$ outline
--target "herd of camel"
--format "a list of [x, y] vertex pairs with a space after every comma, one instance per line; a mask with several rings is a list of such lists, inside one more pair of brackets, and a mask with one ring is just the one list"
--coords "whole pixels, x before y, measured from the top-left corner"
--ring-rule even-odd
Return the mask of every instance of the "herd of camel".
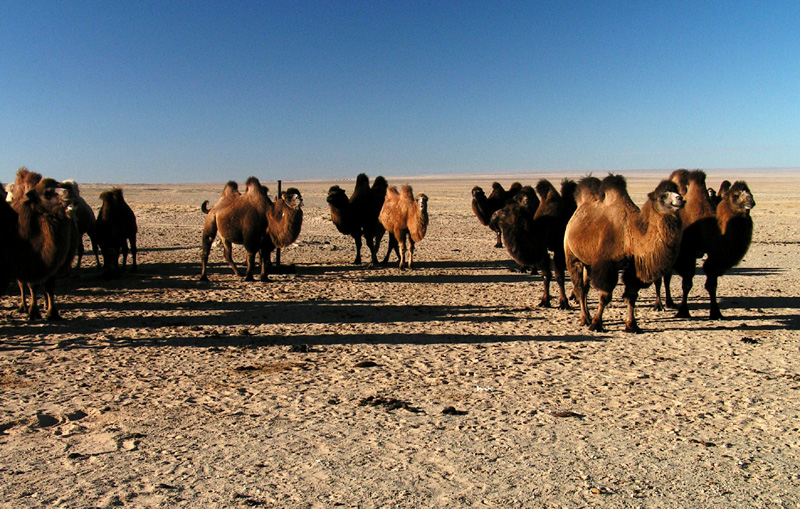
[[[507, 191], [497, 182], [488, 198], [479, 186], [472, 189], [472, 208], [479, 221], [497, 233], [497, 248], [504, 244], [512, 258], [522, 266], [539, 269], [545, 282], [540, 306], [550, 307], [549, 284], [552, 278], [551, 265], [560, 291], [559, 308], [569, 308], [569, 301], [564, 288], [565, 271], [569, 273], [575, 297], [580, 307], [579, 323], [594, 331], [604, 331], [603, 313], [621, 276], [628, 311], [625, 328], [627, 332], [641, 332], [634, 313], [639, 290], [655, 283], [657, 309], [665, 309], [659, 291], [663, 280], [667, 307], [675, 307], [669, 290], [672, 272], [682, 277], [682, 298], [678, 307], [677, 317], [689, 318], [688, 296], [691, 289], [697, 259], [704, 257], [705, 286], [710, 299], [710, 319], [722, 319], [716, 296], [718, 278], [742, 260], [750, 246], [754, 226], [749, 212], [756, 204], [745, 181], [723, 182], [718, 192], [706, 186], [706, 174], [700, 170], [681, 170], [675, 171], [649, 194], [641, 208], [630, 199], [624, 177], [612, 174], [603, 179], [589, 176], [577, 182], [567, 179], [562, 182], [560, 192], [546, 179], [539, 180], [535, 188], [514, 183]], [[599, 291], [599, 302], [597, 312], [591, 318], [586, 298], [591, 285]]]
[[[712, 319], [722, 318], [716, 298], [717, 279], [743, 259], [751, 242], [753, 226], [750, 210], [756, 204], [746, 182], [723, 182], [718, 192], [707, 187], [704, 171], [677, 170], [658, 184], [641, 207], [631, 201], [624, 176], [610, 174], [602, 180], [589, 175], [577, 182], [564, 178], [559, 189], [543, 178], [534, 187], [513, 183], [507, 191], [496, 181], [488, 197], [478, 185], [472, 189], [472, 210], [481, 223], [496, 233], [496, 247], [505, 247], [512, 259], [524, 269], [538, 269], [545, 285], [539, 306], [550, 307], [550, 283], [555, 273], [561, 310], [571, 308], [564, 284], [567, 271], [573, 284], [572, 295], [580, 305], [580, 324], [604, 332], [603, 313], [621, 276], [628, 313], [625, 331], [641, 333], [634, 312], [639, 290], [655, 283], [657, 309], [665, 309], [659, 290], [664, 282], [666, 307], [675, 307], [669, 288], [672, 272], [682, 277], [682, 296], [677, 316], [689, 317], [687, 301], [698, 258], [703, 258]], [[100, 194], [102, 205], [96, 217], [73, 181], [59, 182], [22, 168], [0, 202], [0, 232], [6, 241], [0, 249], [0, 291], [16, 279], [20, 290], [20, 309], [31, 320], [40, 318], [36, 295], [44, 287], [47, 320], [60, 319], [54, 300], [55, 279], [67, 272], [76, 256], [78, 267], [83, 253], [83, 234], [88, 235], [99, 267], [98, 245], [107, 275], [126, 269], [129, 250], [131, 254], [132, 270], [136, 270], [136, 219], [118, 187]], [[257, 254], [260, 258], [260, 278], [265, 282], [272, 252], [295, 243], [303, 222], [302, 197], [298, 189], [291, 187], [273, 200], [256, 177], [249, 177], [242, 192], [234, 180], [227, 183], [217, 201], [210, 209], [208, 200], [201, 205], [205, 218], [202, 234], [201, 280], [207, 281], [207, 263], [212, 244], [218, 236], [222, 241], [224, 258], [238, 277], [239, 271], [232, 257], [232, 244], [242, 245], [247, 253], [246, 280], [253, 281]], [[400, 269], [413, 267], [414, 247], [426, 234], [428, 224], [427, 195], [414, 195], [410, 186], [390, 187], [384, 177], [376, 177], [371, 185], [366, 174], [359, 174], [351, 196], [336, 184], [326, 194], [331, 218], [338, 231], [355, 239], [355, 264], [361, 264], [362, 236], [370, 252], [370, 266], [387, 262], [392, 251], [397, 254]], [[591, 318], [586, 297], [591, 285], [599, 291], [599, 308]], [[388, 251], [381, 262], [377, 252], [384, 234], [388, 232]]]

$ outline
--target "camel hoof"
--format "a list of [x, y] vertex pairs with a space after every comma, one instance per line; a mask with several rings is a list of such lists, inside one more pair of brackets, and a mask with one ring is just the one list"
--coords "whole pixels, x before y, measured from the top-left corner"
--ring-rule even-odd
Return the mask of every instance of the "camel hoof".
[[654, 306], [654, 310], [657, 311], [664, 311], [665, 309], [662, 303], [656, 303]]
[[208, 282], [209, 280], [209, 278], [205, 275], [201, 275], [199, 279], [202, 282]]
[[550, 302], [549, 299], [543, 299], [539, 302], [538, 307], [543, 308], [550, 308], [552, 307]]
[[719, 310], [714, 310], [712, 309], [710, 313], [709, 318], [712, 320], [719, 320], [724, 319], [724, 317]]
[[568, 301], [566, 300], [562, 301], [559, 301], [559, 304], [558, 309], [563, 310], [569, 310], [572, 308], [571, 307]]
[[629, 333], [642, 334], [643, 330], [642, 329], [638, 327], [639, 326], [635, 324], [633, 325], [626, 325], [625, 332]]
[[497, 248], [503, 248], [503, 247], [502, 243], [496, 243], [494, 247]]
[[605, 332], [605, 330], [602, 324], [603, 323], [592, 323], [589, 327], [590, 332], [591, 331], [598, 332]]
[[679, 309], [675, 316], [677, 318], [691, 318], [691, 316], [688, 310], [688, 309], [681, 307], [683, 308], [679, 308]]

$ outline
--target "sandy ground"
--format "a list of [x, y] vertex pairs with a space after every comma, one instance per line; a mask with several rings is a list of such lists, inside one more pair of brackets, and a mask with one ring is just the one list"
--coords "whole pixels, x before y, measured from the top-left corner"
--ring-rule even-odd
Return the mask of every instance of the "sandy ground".
[[[592, 333], [577, 325], [578, 310], [539, 309], [540, 277], [517, 273], [505, 250], [493, 248], [493, 234], [479, 224], [470, 210], [470, 187], [490, 186], [492, 177], [390, 179], [390, 184], [409, 183], [429, 196], [430, 228], [418, 247], [416, 271], [355, 266], [353, 241], [335, 231], [324, 198], [330, 184], [339, 183], [351, 193], [353, 182], [289, 182], [305, 194], [305, 220], [298, 244], [282, 252], [282, 263], [295, 265], [296, 274], [271, 275], [271, 282], [247, 283], [233, 276], [216, 245], [211, 255], [210, 283], [199, 282], [201, 201], [217, 199], [223, 185], [125, 186], [126, 197], [139, 221], [139, 271], [106, 281], [89, 256], [79, 273], [59, 282], [62, 323], [28, 322], [16, 313], [12, 294], [0, 299], [0, 502], [3, 507], [595, 507], [798, 507], [800, 500], [800, 301], [798, 174], [745, 174], [756, 200], [754, 241], [744, 261], [719, 281], [723, 321], [710, 321], [702, 276], [695, 277], [691, 320], [653, 310], [653, 289], [641, 291], [638, 315], [644, 335], [623, 333], [625, 310], [618, 290], [606, 316], [607, 333]], [[626, 173], [633, 200], [640, 204], [664, 173]], [[102, 185], [82, 185], [83, 194], [96, 209]], [[501, 177], [533, 185], [542, 174]], [[711, 186], [742, 175], [711, 173]]]

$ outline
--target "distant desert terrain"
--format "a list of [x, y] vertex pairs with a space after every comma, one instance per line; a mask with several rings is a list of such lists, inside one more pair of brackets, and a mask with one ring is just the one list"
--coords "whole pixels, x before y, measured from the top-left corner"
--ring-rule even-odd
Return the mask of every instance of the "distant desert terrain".
[[[294, 266], [294, 273], [270, 275], [270, 282], [247, 282], [233, 275], [218, 244], [212, 249], [208, 283], [200, 282], [201, 201], [218, 199], [223, 185], [121, 185], [139, 221], [139, 271], [106, 280], [88, 251], [81, 268], [57, 283], [62, 322], [28, 322], [16, 310], [15, 287], [0, 298], [0, 506], [5, 507], [644, 507], [799, 507], [800, 486], [800, 173], [709, 172], [707, 183], [715, 189], [723, 179], [746, 179], [755, 197], [753, 242], [743, 262], [721, 278], [718, 293], [724, 320], [710, 321], [702, 271], [698, 267], [690, 302], [692, 319], [675, 319], [675, 310], [655, 311], [653, 287], [641, 291], [636, 312], [644, 334], [624, 333], [625, 308], [619, 286], [605, 315], [606, 333], [594, 333], [578, 325], [579, 310], [540, 309], [541, 277], [518, 272], [505, 249], [494, 248], [494, 234], [479, 223], [470, 209], [471, 187], [492, 182], [534, 184], [540, 179], [581, 178], [580, 173], [408, 178], [387, 177], [391, 186], [408, 183], [429, 197], [430, 225], [425, 239], [417, 245], [414, 270], [399, 271], [393, 255], [388, 266], [353, 265], [354, 243], [335, 229], [324, 197], [333, 183], [352, 193], [354, 179], [331, 181], [282, 181], [304, 193], [304, 224], [297, 243], [281, 252], [281, 264]], [[637, 205], [670, 172], [622, 172]], [[112, 185], [81, 184], [81, 193], [97, 211], [99, 193]], [[245, 252], [238, 246], [233, 255], [243, 268]], [[680, 278], [675, 277], [672, 294], [680, 295]], [[596, 309], [598, 293], [591, 291], [590, 306]], [[262, 180], [274, 195], [278, 184]]]

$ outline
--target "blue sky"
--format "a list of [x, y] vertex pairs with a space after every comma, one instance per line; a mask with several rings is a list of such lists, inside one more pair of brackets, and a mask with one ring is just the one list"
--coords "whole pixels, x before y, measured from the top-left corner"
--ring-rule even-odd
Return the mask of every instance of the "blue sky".
[[10, 1], [0, 3], [0, 180], [9, 181], [20, 165], [56, 178], [115, 183], [216, 182], [256, 175], [264, 180], [354, 177], [359, 171], [372, 175], [419, 175], [453, 173], [579, 172], [633, 169], [799, 167], [800, 158], [800, 2], [605, 1], [499, 2], [173, 1], [100, 1]]

